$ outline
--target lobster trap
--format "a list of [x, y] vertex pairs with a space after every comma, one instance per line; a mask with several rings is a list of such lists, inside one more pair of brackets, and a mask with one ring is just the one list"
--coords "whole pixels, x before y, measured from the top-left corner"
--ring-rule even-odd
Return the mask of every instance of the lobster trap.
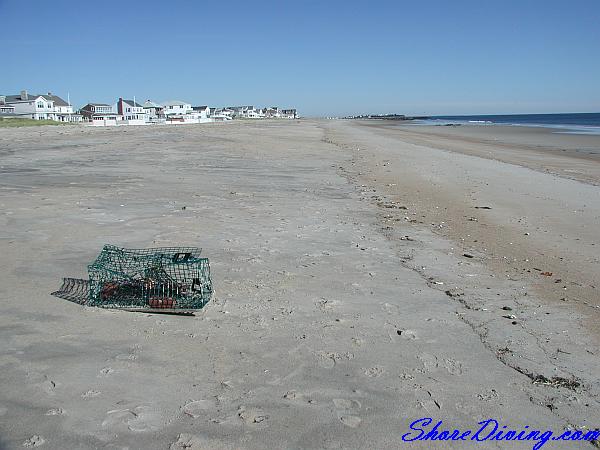
[[109, 245], [105, 245], [96, 260], [88, 266], [89, 282], [89, 298], [87, 305], [108, 308], [118, 308], [140, 310], [164, 310], [187, 311], [201, 309], [210, 299], [213, 292], [208, 258], [200, 258], [201, 249], [190, 247], [168, 247], [144, 249], [125, 249]]

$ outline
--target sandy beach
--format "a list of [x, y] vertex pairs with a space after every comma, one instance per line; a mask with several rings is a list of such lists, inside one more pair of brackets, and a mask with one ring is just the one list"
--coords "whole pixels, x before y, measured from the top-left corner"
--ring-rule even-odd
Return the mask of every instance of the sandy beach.
[[[175, 126], [95, 128], [79, 126], [0, 129], [0, 425], [0, 449], [39, 447], [43, 449], [459, 449], [472, 448], [531, 449], [536, 442], [403, 442], [411, 422], [424, 417], [443, 420], [445, 429], [476, 430], [480, 421], [492, 418], [513, 430], [588, 430], [600, 427], [600, 371], [598, 319], [600, 315], [600, 136], [571, 135], [524, 127], [434, 127], [390, 124], [373, 121], [284, 120]], [[210, 260], [215, 293], [210, 303], [193, 317], [134, 313], [85, 307], [51, 296], [65, 277], [87, 277], [86, 269], [105, 243], [131, 248], [199, 245]], [[543, 449], [593, 448], [590, 442], [547, 442]]]

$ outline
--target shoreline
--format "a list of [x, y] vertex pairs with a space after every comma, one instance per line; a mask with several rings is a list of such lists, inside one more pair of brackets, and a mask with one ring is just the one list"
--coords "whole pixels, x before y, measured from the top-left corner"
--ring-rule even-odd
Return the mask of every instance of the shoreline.
[[[416, 126], [397, 124], [393, 126], [382, 123], [357, 123], [363, 126], [380, 129], [388, 134], [401, 135], [408, 143], [433, 147], [440, 150], [446, 150], [473, 156], [496, 160], [525, 167], [542, 172], [548, 172], [558, 176], [600, 186], [600, 166], [596, 165], [589, 167], [586, 162], [600, 162], [600, 135], [555, 134], [551, 128], [538, 127], [497, 125], [486, 127], [475, 125], [463, 125], [459, 127], [450, 127], [430, 125], [420, 125]], [[565, 163], [564, 157], [573, 158]]]

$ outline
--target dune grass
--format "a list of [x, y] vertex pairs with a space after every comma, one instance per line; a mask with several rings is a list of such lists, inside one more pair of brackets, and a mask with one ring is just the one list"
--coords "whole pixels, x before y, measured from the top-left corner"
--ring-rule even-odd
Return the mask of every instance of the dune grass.
[[65, 122], [61, 122], [50, 120], [37, 120], [26, 118], [0, 118], [0, 128], [21, 127], [33, 126], [52, 125], [71, 125], [74, 123]]

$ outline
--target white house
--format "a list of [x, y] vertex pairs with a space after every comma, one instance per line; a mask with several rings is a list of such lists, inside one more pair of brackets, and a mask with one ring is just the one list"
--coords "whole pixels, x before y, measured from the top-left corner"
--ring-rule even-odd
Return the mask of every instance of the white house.
[[210, 116], [213, 121], [228, 121], [233, 119], [234, 112], [232, 109], [228, 108], [211, 108]]
[[54, 111], [54, 101], [46, 99], [41, 95], [30, 94], [24, 89], [19, 95], [9, 95], [5, 96], [5, 106], [12, 106], [14, 109], [14, 114], [23, 118], [28, 118], [36, 120], [56, 120], [56, 115]]
[[11, 105], [7, 105], [6, 102], [6, 96], [2, 95], [0, 95], [0, 116], [5, 117], [16, 117], [15, 112], [15, 107]]
[[192, 105], [186, 102], [174, 100], [172, 101], [163, 102], [162, 105], [164, 109], [165, 116], [169, 117], [170, 116], [182, 116], [191, 113], [193, 110]]
[[74, 113], [72, 106], [66, 102], [61, 98], [50, 93], [46, 94], [30, 94], [24, 89], [19, 95], [13, 95], [1, 96], [2, 100], [0, 105], [3, 109], [5, 114], [10, 113], [12, 117], [28, 118], [36, 120], [53, 120], [67, 122], [79, 122], [83, 118], [78, 114]]
[[246, 106], [241, 106], [237, 107], [237, 116], [243, 118], [260, 118], [259, 110], [257, 110], [254, 106], [250, 105]]
[[121, 116], [122, 118], [123, 125], [145, 125], [148, 121], [148, 116], [143, 106], [133, 100], [124, 100], [123, 98], [119, 98], [117, 104], [117, 114]]
[[43, 97], [54, 102], [54, 111], [56, 116], [55, 120], [63, 122], [81, 122], [83, 118], [80, 114], [75, 113], [72, 106], [69, 102], [67, 102], [60, 97], [52, 94], [50, 91], [48, 94], [44, 94]]
[[298, 117], [297, 114], [297, 110], [295, 109], [283, 109], [281, 112], [281, 116], [282, 118], [295, 119]]
[[209, 108], [207, 107], [199, 107], [196, 111], [191, 104], [181, 101], [174, 100], [165, 102], [161, 105], [163, 106], [167, 124], [186, 124], [207, 122], [212, 121], [208, 118]]
[[265, 117], [270, 118], [279, 118], [281, 117], [281, 113], [278, 107], [274, 106], [273, 106], [265, 109]]
[[161, 123], [165, 121], [164, 107], [161, 105], [150, 100], [146, 100], [143, 105], [144, 111], [146, 112], [149, 123]]
[[200, 123], [212, 122], [212, 120], [210, 117], [210, 110], [209, 106], [194, 106], [193, 109], [194, 113], [198, 115], [199, 124]]
[[79, 110], [84, 119], [94, 126], [115, 126], [122, 122], [122, 116], [115, 113], [111, 105], [99, 103], [88, 103]]

